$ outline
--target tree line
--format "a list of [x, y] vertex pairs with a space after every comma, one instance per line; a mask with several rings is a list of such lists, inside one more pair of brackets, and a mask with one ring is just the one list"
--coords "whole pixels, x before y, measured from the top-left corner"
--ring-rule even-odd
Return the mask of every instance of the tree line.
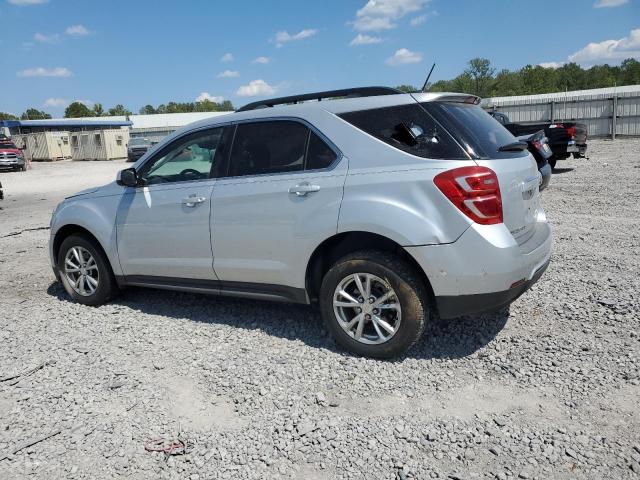
[[[428, 85], [428, 90], [436, 92], [444, 91], [469, 93], [483, 97], [491, 97], [538, 94], [567, 91], [640, 84], [640, 62], [632, 58], [626, 59], [617, 67], [606, 64], [593, 66], [585, 69], [575, 63], [567, 63], [557, 68], [527, 65], [521, 69], [512, 71], [507, 69], [497, 70], [487, 58], [474, 58], [467, 63], [467, 67], [461, 74], [450, 80], [441, 80]], [[417, 91], [418, 89], [410, 85], [402, 85], [397, 88], [406, 91]]]
[[[568, 63], [556, 68], [528, 65], [518, 70], [503, 69], [499, 71], [486, 58], [474, 58], [469, 61], [464, 71], [453, 79], [434, 82], [427, 86], [429, 91], [445, 91], [471, 93], [483, 97], [526, 95], [618, 86], [640, 84], [640, 62], [632, 58], [626, 59], [617, 67], [606, 64], [583, 68], [575, 63]], [[220, 103], [206, 99], [198, 102], [170, 102], [156, 106], [146, 105], [139, 109], [139, 114], [233, 111], [234, 107], [228, 99]], [[72, 118], [102, 116], [127, 116], [133, 113], [120, 104], [105, 111], [101, 103], [95, 103], [91, 109], [82, 102], [73, 102], [65, 110], [64, 118]], [[9, 113], [0, 112], [0, 120], [37, 119], [48, 119], [52, 116], [46, 112], [30, 107], [19, 117]], [[420, 89], [410, 85], [401, 85], [396, 88], [403, 91], [414, 92]]]

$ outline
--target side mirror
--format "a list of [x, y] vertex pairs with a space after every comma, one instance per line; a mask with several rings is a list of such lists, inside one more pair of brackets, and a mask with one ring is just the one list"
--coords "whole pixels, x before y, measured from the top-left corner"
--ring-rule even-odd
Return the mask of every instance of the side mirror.
[[136, 171], [133, 167], [119, 171], [118, 175], [116, 180], [117, 184], [128, 187], [135, 187], [139, 185], [139, 179]]

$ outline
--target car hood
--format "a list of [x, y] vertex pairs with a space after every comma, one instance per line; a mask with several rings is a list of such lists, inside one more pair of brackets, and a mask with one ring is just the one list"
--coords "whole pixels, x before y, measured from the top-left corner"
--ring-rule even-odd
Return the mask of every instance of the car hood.
[[113, 181], [109, 183], [101, 186], [92, 187], [78, 192], [65, 198], [70, 199], [74, 198], [92, 196], [106, 196], [121, 193], [123, 186], [118, 185], [116, 181]]

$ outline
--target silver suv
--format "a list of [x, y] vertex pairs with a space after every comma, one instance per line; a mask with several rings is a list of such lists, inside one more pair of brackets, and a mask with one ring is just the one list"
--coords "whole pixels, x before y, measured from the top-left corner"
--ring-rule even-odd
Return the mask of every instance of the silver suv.
[[341, 346], [358, 354], [382, 358], [400, 355], [419, 339], [430, 317], [450, 318], [498, 309], [511, 303], [540, 277], [551, 259], [551, 231], [539, 202], [539, 175], [534, 160], [522, 144], [477, 105], [479, 98], [463, 94], [429, 93], [407, 94], [384, 87], [367, 87], [268, 100], [247, 105], [234, 113], [198, 122], [177, 131], [140, 158], [133, 167], [119, 172], [116, 182], [69, 197], [56, 208], [51, 223], [50, 255], [54, 272], [72, 298], [85, 305], [99, 305], [111, 299], [122, 287], [139, 286], [319, 305], [325, 323]]

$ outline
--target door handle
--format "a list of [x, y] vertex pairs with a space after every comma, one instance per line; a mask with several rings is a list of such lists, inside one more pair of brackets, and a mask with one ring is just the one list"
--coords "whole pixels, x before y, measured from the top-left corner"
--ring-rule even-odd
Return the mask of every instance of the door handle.
[[183, 199], [182, 200], [182, 204], [186, 206], [187, 207], [194, 207], [198, 204], [205, 202], [208, 199], [205, 197], [193, 195], [192, 195]]
[[303, 183], [299, 184], [289, 188], [288, 193], [290, 194], [294, 194], [298, 196], [304, 196], [310, 193], [316, 192], [320, 190], [320, 186], [318, 185], [309, 184], [307, 181]]

